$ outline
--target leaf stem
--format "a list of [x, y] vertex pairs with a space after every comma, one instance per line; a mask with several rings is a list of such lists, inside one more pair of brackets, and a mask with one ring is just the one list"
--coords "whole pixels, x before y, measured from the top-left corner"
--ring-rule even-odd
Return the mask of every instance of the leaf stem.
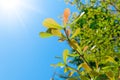
[[[83, 54], [82, 54], [77, 50], [73, 48], [77, 53], [78, 55], [79, 53], [79, 55], [86, 64], [93, 70], [93, 69], [89, 64], [85, 58]], [[64, 28], [64, 31], [66, 35], [68, 43], [70, 41], [69, 37], [68, 37], [66, 32], [66, 28]]]

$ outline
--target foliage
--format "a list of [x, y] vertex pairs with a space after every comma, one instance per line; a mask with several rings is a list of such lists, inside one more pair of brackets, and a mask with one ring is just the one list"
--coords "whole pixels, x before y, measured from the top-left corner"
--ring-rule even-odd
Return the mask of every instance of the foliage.
[[46, 32], [40, 32], [40, 36], [44, 38], [52, 36], [56, 36], [59, 37], [59, 41], [61, 42], [66, 40], [72, 49], [72, 51], [70, 51], [66, 49], [63, 51], [63, 61], [58, 63], [59, 64], [54, 64], [51, 66], [63, 68], [66, 75], [66, 76], [63, 75], [59, 77], [66, 79], [64, 80], [119, 80], [120, 78], [120, 8], [119, 10], [120, 5], [120, 1], [118, 0], [87, 0], [83, 1], [79, 0], [67, 1], [67, 0], [65, 1], [73, 5], [77, 5], [76, 6], [80, 12], [78, 16], [76, 13], [72, 13], [70, 17], [70, 11], [68, 8], [64, 10], [63, 19], [63, 25], [59, 25], [57, 22], [50, 18], [46, 19], [43, 23], [44, 26], [48, 28]]

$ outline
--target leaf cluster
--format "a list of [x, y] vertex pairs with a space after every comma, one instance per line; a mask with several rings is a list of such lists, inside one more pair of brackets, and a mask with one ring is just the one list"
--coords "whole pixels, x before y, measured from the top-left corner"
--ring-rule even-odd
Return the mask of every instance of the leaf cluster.
[[[70, 51], [66, 49], [63, 51], [63, 61], [56, 64], [52, 64], [52, 66], [57, 67], [64, 69], [64, 73], [66, 74], [65, 80], [113, 80], [119, 80], [120, 78], [120, 13], [119, 6], [120, 8], [119, 0], [118, 1], [114, 0], [84, 0], [87, 2], [82, 2], [81, 0], [77, 0], [69, 1], [65, 0], [69, 3], [76, 6], [78, 9], [80, 13], [76, 16], [75, 17], [72, 13], [70, 17], [70, 11], [68, 8], [64, 10], [63, 17], [63, 25], [58, 24], [56, 21], [50, 18], [44, 20], [43, 25], [48, 28], [46, 32], [42, 32], [41, 31], [40, 36], [44, 38], [52, 36], [56, 36], [59, 37], [59, 41], [61, 42], [63, 41], [67, 41], [70, 46], [72, 50], [73, 51]], [[69, 17], [73, 18], [72, 19], [71, 21]]]

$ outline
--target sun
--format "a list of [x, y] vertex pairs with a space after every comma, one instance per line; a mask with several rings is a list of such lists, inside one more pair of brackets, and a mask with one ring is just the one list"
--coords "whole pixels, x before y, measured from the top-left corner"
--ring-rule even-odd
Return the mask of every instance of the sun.
[[38, 12], [36, 13], [41, 13], [41, 9], [37, 8], [37, 6], [34, 2], [34, 0], [33, 1], [29, 0], [0, 0], [0, 25], [1, 23], [4, 24], [6, 27], [7, 25], [8, 30], [10, 28], [11, 30], [11, 25], [13, 29], [14, 24], [16, 28], [17, 26], [15, 25], [19, 25], [18, 24], [22, 26], [22, 27], [26, 27], [25, 21], [28, 19], [30, 14], [34, 13]]
[[36, 12], [36, 4], [34, 7], [34, 5], [30, 0], [28, 3], [28, 0], [0, 0], [0, 21], [1, 23], [5, 23], [7, 26], [8, 27], [11, 25], [20, 24], [22, 26], [26, 27], [25, 22], [24, 24], [24, 20], [27, 20], [29, 12], [29, 11]]
[[10, 13], [8, 12], [14, 12], [21, 7], [22, 3], [20, 0], [0, 0], [0, 7], [2, 11]]

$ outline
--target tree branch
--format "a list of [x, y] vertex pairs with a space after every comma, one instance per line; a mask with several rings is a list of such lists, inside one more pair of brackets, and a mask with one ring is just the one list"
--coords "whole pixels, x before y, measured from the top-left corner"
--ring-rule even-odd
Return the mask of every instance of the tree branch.
[[[86, 64], [93, 70], [93, 69], [89, 64], [85, 58], [84, 55], [83, 55], [77, 50], [73, 48], [77, 53], [78, 55], [79, 53], [79, 55]], [[68, 43], [70, 40], [66, 32], [66, 28], [64, 28], [64, 31], [66, 35]]]

